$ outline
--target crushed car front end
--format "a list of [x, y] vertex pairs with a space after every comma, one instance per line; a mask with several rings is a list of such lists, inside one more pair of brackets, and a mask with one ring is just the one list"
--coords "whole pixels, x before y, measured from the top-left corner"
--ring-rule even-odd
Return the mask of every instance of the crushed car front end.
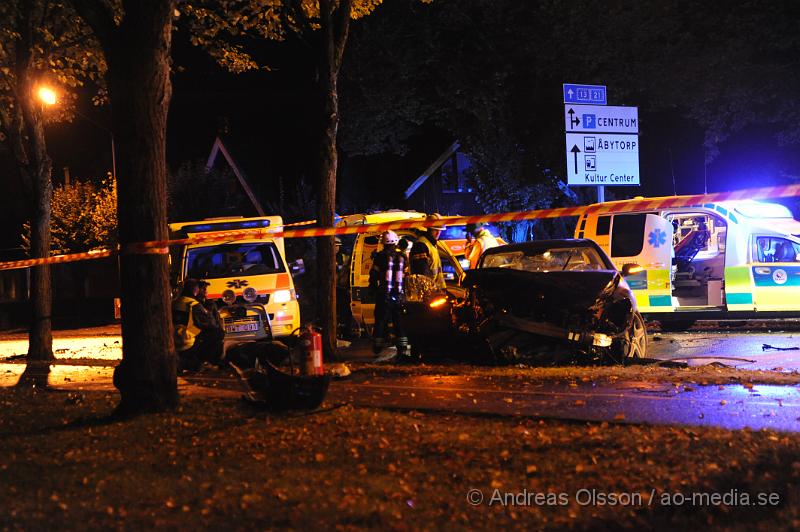
[[[532, 271], [512, 266], [480, 268], [468, 272], [464, 284], [469, 294], [454, 310], [455, 323], [461, 331], [476, 337], [496, 360], [554, 364], [592, 359], [620, 361], [631, 353], [629, 340], [640, 319], [632, 293], [619, 272], [611, 268], [573, 271]], [[604, 262], [599, 262], [598, 267], [606, 266]]]

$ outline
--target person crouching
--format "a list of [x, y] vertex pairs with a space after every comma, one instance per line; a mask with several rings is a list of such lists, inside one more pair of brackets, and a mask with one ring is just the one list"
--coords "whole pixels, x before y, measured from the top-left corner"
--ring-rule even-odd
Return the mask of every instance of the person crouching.
[[174, 330], [174, 342], [178, 357], [178, 371], [197, 371], [204, 362], [220, 364], [223, 352], [224, 331], [219, 323], [198, 299], [201, 284], [198, 280], [189, 278], [185, 280], [181, 293], [172, 303], [172, 315]]

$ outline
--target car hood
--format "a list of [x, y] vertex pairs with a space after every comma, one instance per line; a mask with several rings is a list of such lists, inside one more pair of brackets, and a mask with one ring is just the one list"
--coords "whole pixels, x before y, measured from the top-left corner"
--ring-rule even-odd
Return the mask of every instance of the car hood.
[[612, 282], [613, 288], [607, 292], [610, 296], [617, 284], [618, 272], [612, 270], [594, 271], [584, 271], [530, 272], [515, 270], [492, 268], [469, 270], [463, 284], [468, 288], [478, 291], [481, 297], [490, 300], [493, 304], [519, 316], [550, 315], [564, 311], [586, 310], [593, 305]]

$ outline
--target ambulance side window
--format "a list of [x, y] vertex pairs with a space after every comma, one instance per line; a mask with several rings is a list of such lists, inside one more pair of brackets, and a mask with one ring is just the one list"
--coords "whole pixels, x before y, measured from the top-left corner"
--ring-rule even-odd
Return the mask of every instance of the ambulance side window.
[[644, 242], [644, 233], [646, 218], [646, 214], [629, 214], [619, 215], [614, 215], [614, 220], [611, 238], [611, 257], [630, 257], [639, 255], [642, 251]]
[[767, 263], [774, 262], [798, 262], [798, 255], [800, 255], [800, 245], [783, 238], [775, 237], [761, 236], [756, 238], [756, 248], [754, 253], [754, 257], [757, 262]]
[[610, 231], [611, 220], [611, 216], [599, 216], [597, 222], [596, 235], [608, 235]]

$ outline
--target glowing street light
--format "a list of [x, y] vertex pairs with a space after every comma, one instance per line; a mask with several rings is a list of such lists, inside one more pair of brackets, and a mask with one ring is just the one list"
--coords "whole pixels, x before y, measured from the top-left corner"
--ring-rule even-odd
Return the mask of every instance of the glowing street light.
[[38, 89], [38, 97], [44, 104], [49, 105], [53, 105], [56, 103], [57, 99], [55, 91], [47, 87], [43, 86]]
[[[74, 113], [96, 126], [106, 131], [110, 135], [111, 143], [112, 167], [112, 176], [116, 181], [116, 158], [114, 136], [113, 132], [111, 130], [79, 112], [75, 109], [72, 109]], [[50, 88], [42, 85], [38, 90], [37, 93], [38, 98], [46, 105], [54, 105], [57, 100], [56, 92]]]

